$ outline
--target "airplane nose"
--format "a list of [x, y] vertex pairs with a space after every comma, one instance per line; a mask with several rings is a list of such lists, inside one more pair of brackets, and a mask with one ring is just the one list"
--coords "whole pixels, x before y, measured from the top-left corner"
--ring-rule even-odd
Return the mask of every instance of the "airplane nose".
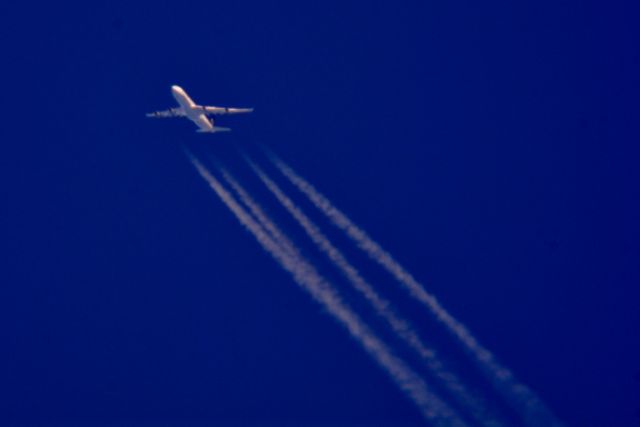
[[177, 93], [181, 93], [183, 92], [182, 88], [176, 85], [172, 85], [171, 88], [172, 93], [176, 94]]

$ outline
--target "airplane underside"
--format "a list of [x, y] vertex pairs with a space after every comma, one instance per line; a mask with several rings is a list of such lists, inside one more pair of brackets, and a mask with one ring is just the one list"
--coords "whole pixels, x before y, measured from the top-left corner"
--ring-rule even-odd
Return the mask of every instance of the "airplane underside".
[[253, 111], [253, 108], [236, 108], [209, 106], [197, 105], [186, 93], [181, 87], [173, 85], [171, 89], [174, 97], [181, 107], [148, 113], [147, 117], [161, 118], [176, 117], [186, 117], [195, 123], [198, 127], [197, 133], [205, 133], [230, 132], [230, 128], [215, 126], [215, 121], [208, 116], [219, 115], [249, 113]]

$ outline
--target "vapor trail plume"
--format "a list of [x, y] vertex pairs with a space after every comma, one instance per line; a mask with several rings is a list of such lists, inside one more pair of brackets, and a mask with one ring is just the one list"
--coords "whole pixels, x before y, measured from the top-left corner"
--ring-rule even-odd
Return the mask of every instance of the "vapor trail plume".
[[314, 267], [303, 259], [299, 254], [289, 254], [271, 238], [268, 234], [205, 167], [198, 159], [185, 148], [185, 153], [201, 176], [246, 229], [253, 235], [258, 242], [279, 264], [282, 268], [291, 274], [295, 281], [331, 314], [390, 376], [398, 386], [416, 405], [425, 419], [437, 426], [447, 427], [449, 426], [462, 427], [466, 425], [442, 400], [430, 391], [424, 381], [401, 360], [397, 358], [383, 342], [369, 330], [368, 326], [347, 306], [343, 303], [331, 284], [321, 277]]
[[247, 192], [239, 183], [226, 169], [216, 162], [216, 166], [222, 175], [224, 179], [238, 196], [243, 204], [247, 207], [253, 216], [257, 219], [260, 224], [282, 248], [290, 254], [294, 254], [297, 250], [293, 245], [293, 244], [277, 227], [272, 220], [271, 221], [260, 206]]
[[267, 151], [267, 156], [277, 169], [313, 203], [335, 226], [344, 231], [349, 238], [372, 259], [385, 268], [401, 284], [407, 289], [411, 296], [426, 306], [435, 318], [439, 320], [457, 340], [472, 360], [489, 380], [498, 393], [516, 410], [527, 426], [563, 426], [532, 390], [518, 381], [510, 371], [495, 360], [494, 356], [476, 340], [466, 327], [446, 311], [432, 294], [428, 293], [420, 283], [363, 230], [356, 225], [343, 213], [336, 208], [329, 200], [273, 153]]
[[282, 190], [264, 171], [247, 156], [243, 155], [245, 160], [264, 184], [295, 219], [318, 248], [331, 260], [357, 291], [361, 293], [367, 301], [375, 309], [376, 313], [386, 321], [397, 336], [415, 351], [420, 356], [434, 376], [439, 379], [455, 399], [469, 411], [476, 421], [487, 426], [497, 426], [502, 425], [493, 417], [488, 415], [488, 410], [480, 400], [471, 394], [453, 373], [446, 370], [434, 351], [426, 346], [410, 324], [395, 313], [390, 303], [377, 293], [373, 286], [364, 279], [359, 272], [308, 217]]

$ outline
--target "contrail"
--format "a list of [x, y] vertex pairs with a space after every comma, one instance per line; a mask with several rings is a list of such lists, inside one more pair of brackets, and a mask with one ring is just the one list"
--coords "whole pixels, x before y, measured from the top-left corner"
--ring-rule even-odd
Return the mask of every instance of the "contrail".
[[559, 426], [563, 425], [551, 412], [532, 390], [518, 381], [508, 369], [497, 362], [491, 352], [484, 348], [467, 329], [467, 328], [445, 310], [434, 296], [425, 290], [423, 286], [388, 253], [363, 230], [356, 225], [343, 213], [336, 208], [330, 201], [283, 161], [274, 154], [265, 149], [267, 156], [280, 172], [295, 186], [337, 227], [345, 232], [350, 239], [372, 259], [389, 271], [396, 280], [405, 287], [414, 298], [424, 304], [458, 341], [495, 388], [503, 397], [520, 415], [527, 426]]
[[[301, 226], [314, 243], [334, 264], [354, 287], [373, 307], [378, 315], [382, 317], [396, 334], [421, 357], [434, 376], [440, 380], [452, 396], [463, 406], [467, 408], [476, 421], [486, 426], [501, 426], [495, 417], [490, 415], [484, 403], [470, 393], [455, 375], [444, 367], [433, 350], [428, 348], [423, 342], [410, 324], [395, 313], [390, 303], [377, 293], [373, 286], [364, 279], [359, 272], [309, 218], [255, 162], [250, 159], [247, 155], [243, 154], [245, 160], [265, 185]], [[235, 189], [237, 184], [232, 183]]]
[[291, 255], [298, 251], [290, 240], [285, 236], [282, 233], [272, 220], [269, 219], [267, 215], [260, 206], [247, 192], [231, 174], [214, 159], [214, 163], [222, 175], [224, 179], [238, 196], [243, 204], [248, 207], [250, 212], [259, 223], [283, 249]]
[[462, 427], [466, 425], [447, 404], [429, 390], [425, 382], [401, 360], [397, 358], [383, 342], [369, 330], [368, 326], [347, 306], [343, 303], [330, 283], [323, 279], [312, 265], [302, 259], [299, 254], [291, 255], [275, 242], [268, 234], [192, 153], [185, 148], [186, 155], [199, 173], [238, 220], [254, 237], [263, 248], [267, 252], [277, 261], [282, 268], [291, 274], [295, 282], [305, 290], [332, 315], [388, 374], [397, 385], [416, 405], [425, 419], [437, 426], [447, 427], [449, 426]]

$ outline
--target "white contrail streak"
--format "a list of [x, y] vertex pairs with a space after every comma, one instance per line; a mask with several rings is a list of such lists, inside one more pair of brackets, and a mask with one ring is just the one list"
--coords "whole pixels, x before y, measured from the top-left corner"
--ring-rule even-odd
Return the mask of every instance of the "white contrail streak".
[[290, 182], [300, 190], [337, 227], [342, 230], [372, 259], [388, 270], [399, 283], [403, 285], [414, 298], [424, 304], [458, 341], [495, 388], [520, 415], [527, 426], [561, 426], [562, 424], [536, 395], [533, 391], [518, 381], [510, 371], [495, 360], [494, 356], [476, 340], [467, 328], [445, 310], [434, 296], [425, 290], [423, 286], [388, 253], [363, 230], [356, 225], [343, 213], [336, 208], [330, 201], [290, 167], [274, 154], [267, 151], [268, 158]]
[[295, 281], [331, 314], [390, 376], [397, 386], [416, 404], [424, 418], [436, 426], [452, 426], [461, 427], [466, 425], [442, 400], [430, 391], [424, 381], [401, 360], [397, 358], [383, 342], [369, 330], [368, 326], [347, 306], [343, 303], [330, 283], [323, 279], [312, 265], [302, 259], [299, 254], [291, 255], [275, 242], [269, 235], [204, 166], [195, 156], [185, 149], [185, 153], [201, 176], [236, 217], [241, 224], [251, 233], [262, 247], [278, 262], [281, 267], [292, 275]]
[[[365, 280], [359, 272], [309, 218], [258, 165], [253, 162], [248, 156], [244, 155], [245, 160], [264, 184], [295, 219], [318, 248], [331, 260], [357, 291], [361, 293], [375, 310], [377, 314], [386, 321], [397, 336], [418, 353], [434, 376], [439, 379], [455, 399], [469, 411], [476, 421], [486, 426], [497, 426], [501, 425], [494, 416], [489, 415], [486, 407], [477, 397], [473, 396], [452, 372], [447, 371], [433, 350], [426, 346], [410, 324], [395, 313], [390, 303], [377, 293], [373, 286]], [[231, 183], [233, 187], [237, 187], [237, 183]]]
[[224, 179], [238, 196], [244, 205], [249, 208], [249, 210], [253, 216], [257, 219], [260, 224], [282, 248], [290, 254], [294, 254], [299, 251], [293, 245], [290, 239], [283, 235], [282, 233], [272, 220], [269, 219], [267, 215], [260, 206], [247, 192], [239, 183], [226, 169], [216, 162], [215, 161], [216, 166], [222, 175]]

